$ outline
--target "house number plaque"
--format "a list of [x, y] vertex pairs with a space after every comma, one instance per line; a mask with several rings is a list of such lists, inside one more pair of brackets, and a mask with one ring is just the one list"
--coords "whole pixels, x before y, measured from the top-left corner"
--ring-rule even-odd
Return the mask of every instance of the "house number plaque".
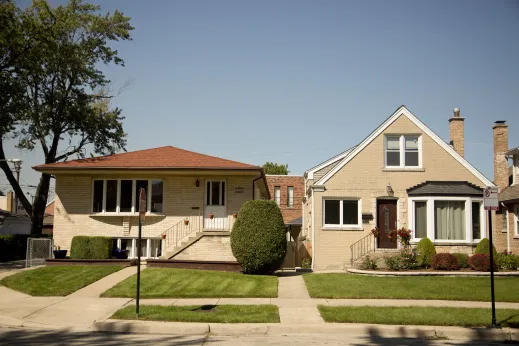
[[244, 188], [242, 187], [235, 187], [235, 188], [234, 192], [237, 193], [242, 193], [244, 192]]

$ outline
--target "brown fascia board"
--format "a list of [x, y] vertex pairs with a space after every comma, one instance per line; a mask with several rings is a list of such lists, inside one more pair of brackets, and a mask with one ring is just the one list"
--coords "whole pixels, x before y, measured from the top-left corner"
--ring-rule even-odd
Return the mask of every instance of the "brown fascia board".
[[141, 171], [160, 170], [158, 171], [171, 170], [200, 170], [204, 171], [211, 170], [236, 171], [262, 171], [262, 167], [242, 167], [244, 168], [236, 167], [194, 167], [50, 167], [32, 166], [33, 169], [39, 172], [69, 171], [81, 171], [102, 170], [125, 171], [132, 170]]

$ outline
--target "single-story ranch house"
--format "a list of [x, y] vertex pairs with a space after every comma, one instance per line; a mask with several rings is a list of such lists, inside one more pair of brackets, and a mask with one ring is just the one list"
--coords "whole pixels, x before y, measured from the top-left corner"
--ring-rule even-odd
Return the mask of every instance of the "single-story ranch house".
[[[128, 250], [128, 257], [136, 257], [139, 245], [144, 258], [169, 258], [197, 260], [212, 260], [235, 261], [230, 246], [230, 233], [235, 217], [244, 202], [248, 200], [270, 198], [264, 173], [260, 167], [167, 146], [152, 149], [36, 166], [35, 170], [54, 175], [56, 179], [54, 215], [54, 244], [69, 251], [72, 238], [77, 235], [98, 236], [108, 236], [114, 239], [114, 248]], [[142, 230], [143, 242], [138, 245], [138, 192], [142, 187], [147, 193], [147, 211]]]
[[[453, 117], [449, 119], [451, 141], [447, 144], [405, 107], [401, 106], [386, 120], [359, 144], [305, 172], [305, 195], [303, 203], [303, 232], [312, 242], [313, 268], [317, 270], [341, 269], [352, 264], [368, 253], [375, 251], [387, 252], [397, 250], [399, 246], [396, 237], [388, 237], [391, 231], [404, 227], [412, 230], [411, 244], [415, 244], [426, 236], [434, 242], [438, 251], [472, 252], [479, 240], [487, 236], [487, 217], [484, 211], [482, 193], [483, 187], [495, 185], [464, 158], [464, 118], [460, 117], [459, 110], [455, 108]], [[376, 226], [380, 230], [375, 237], [371, 232]]]

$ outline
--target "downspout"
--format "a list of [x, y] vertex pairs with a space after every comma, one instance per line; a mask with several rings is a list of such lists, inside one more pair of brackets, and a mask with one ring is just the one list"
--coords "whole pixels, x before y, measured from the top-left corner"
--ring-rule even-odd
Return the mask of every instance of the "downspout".
[[270, 201], [270, 194], [267, 183], [265, 175], [263, 169], [260, 170], [261, 174], [261, 175], [257, 178], [252, 181], [252, 200], [255, 200], [255, 182], [263, 178], [266, 189], [267, 197]]
[[312, 263], [311, 267], [313, 271], [314, 268], [315, 258], [315, 238], [314, 219], [314, 191], [312, 191], [312, 197], [311, 195], [312, 201], [311, 216], [311, 220], [312, 240]]
[[501, 201], [501, 206], [503, 207], [506, 217], [505, 216], [506, 221], [507, 237], [507, 252], [510, 253], [510, 236], [509, 231], [510, 233], [509, 220], [508, 221], [509, 214], [508, 209], [504, 203], [502, 202]]

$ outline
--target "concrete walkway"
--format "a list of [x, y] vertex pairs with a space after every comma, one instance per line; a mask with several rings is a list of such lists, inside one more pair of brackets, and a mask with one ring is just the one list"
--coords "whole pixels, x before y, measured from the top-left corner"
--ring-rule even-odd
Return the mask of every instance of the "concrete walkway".
[[[130, 266], [118, 271], [103, 278], [73, 293], [66, 297], [73, 298], [98, 298], [104, 292], [114, 286], [118, 283], [137, 273], [137, 266]], [[141, 266], [141, 271], [147, 267], [145, 266]]]

